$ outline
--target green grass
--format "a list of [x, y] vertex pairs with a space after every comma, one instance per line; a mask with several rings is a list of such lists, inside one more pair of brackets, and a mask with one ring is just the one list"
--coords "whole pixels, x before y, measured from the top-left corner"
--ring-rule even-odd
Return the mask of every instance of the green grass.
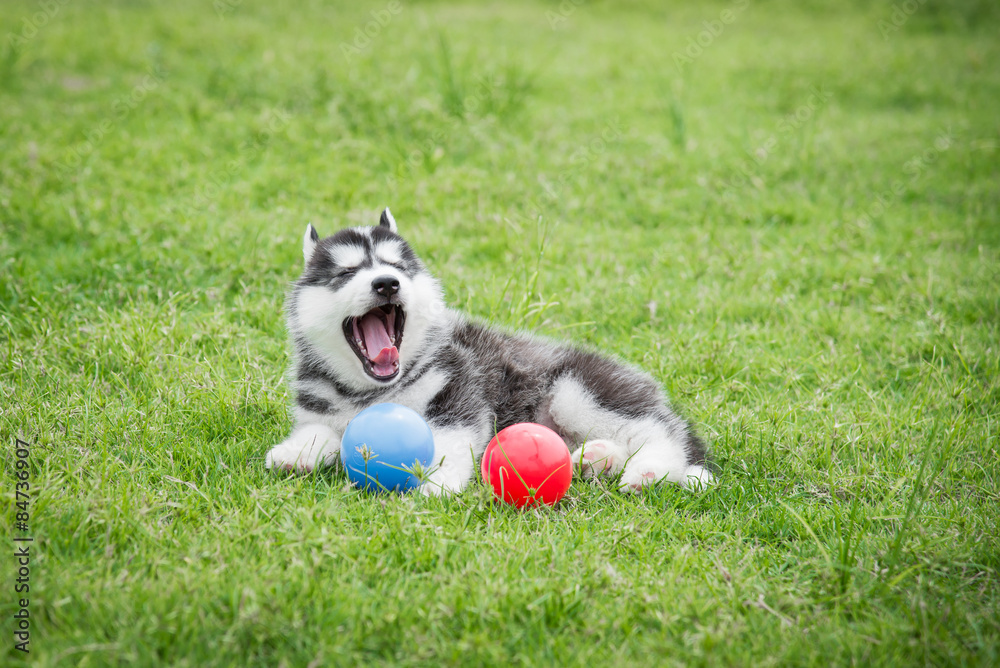
[[[558, 2], [473, 4], [408, 2], [358, 55], [342, 49], [384, 4], [306, 2], [293, 11], [254, 2], [167, 4], [66, 2], [24, 41], [25, 20], [45, 15], [38, 2], [4, 2], [0, 12], [0, 430], [3, 442], [3, 655], [9, 665], [416, 665], [996, 665], [1000, 660], [1000, 429], [1000, 67], [1000, 14], [992, 2], [930, 0], [884, 37], [892, 3], [752, 2], [688, 64], [674, 59], [728, 5], [585, 2], [550, 27]], [[495, 505], [480, 484], [452, 499], [364, 497], [337, 470], [299, 479], [268, 476], [262, 455], [289, 430], [282, 295], [299, 270], [301, 233], [309, 220], [326, 234], [348, 224], [372, 223], [385, 204], [446, 287], [451, 303], [476, 315], [609, 351], [652, 372], [709, 441], [720, 470], [718, 485], [699, 496], [668, 486], [633, 497], [577, 480], [559, 508], [524, 513]], [[31, 655], [13, 651], [16, 437], [30, 441]]]

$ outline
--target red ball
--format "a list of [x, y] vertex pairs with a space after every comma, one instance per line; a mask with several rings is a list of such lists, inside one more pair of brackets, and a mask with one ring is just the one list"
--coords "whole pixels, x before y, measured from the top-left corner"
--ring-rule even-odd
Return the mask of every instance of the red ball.
[[560, 436], [549, 428], [535, 423], [519, 423], [503, 429], [489, 442], [481, 461], [481, 472], [484, 480], [490, 484], [498, 498], [519, 508], [538, 503], [553, 505], [562, 498], [570, 486], [572, 475], [571, 459], [568, 448]]

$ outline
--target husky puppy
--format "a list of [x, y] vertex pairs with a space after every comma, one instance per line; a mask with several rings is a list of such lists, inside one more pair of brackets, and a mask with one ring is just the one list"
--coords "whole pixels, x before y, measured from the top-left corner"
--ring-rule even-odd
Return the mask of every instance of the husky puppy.
[[638, 490], [663, 480], [699, 489], [711, 482], [705, 447], [688, 424], [669, 408], [659, 387], [648, 375], [598, 355], [528, 336], [500, 331], [469, 320], [444, 305], [441, 288], [399, 233], [389, 209], [383, 211], [378, 226], [348, 228], [322, 240], [312, 225], [307, 226], [303, 244], [305, 268], [286, 299], [287, 323], [294, 349], [290, 383], [295, 395], [293, 432], [267, 454], [266, 466], [273, 470], [304, 472], [335, 462], [347, 423], [361, 410], [379, 401], [406, 405], [423, 416], [433, 431], [435, 454], [429, 477], [419, 490], [427, 494], [460, 492], [473, 478], [477, 460], [496, 431], [518, 422], [536, 422], [554, 429], [571, 445], [575, 469], [585, 477], [621, 474], [619, 485], [622, 490]]

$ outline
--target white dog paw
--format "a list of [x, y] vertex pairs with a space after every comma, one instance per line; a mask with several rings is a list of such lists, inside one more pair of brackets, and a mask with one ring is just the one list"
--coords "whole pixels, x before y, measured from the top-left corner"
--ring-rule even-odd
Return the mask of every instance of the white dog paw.
[[655, 472], [641, 469], [631, 471], [627, 469], [620, 480], [619, 486], [619, 490], [629, 492], [641, 492], [644, 488], [655, 486], [659, 480], [659, 476]]
[[291, 471], [298, 473], [307, 473], [318, 467], [331, 465], [335, 460], [340, 450], [340, 439], [334, 431], [322, 425], [306, 425], [295, 430], [287, 439], [270, 450], [265, 459], [265, 467], [276, 472]]
[[590, 478], [599, 475], [608, 474], [612, 475], [621, 470], [627, 459], [627, 453], [625, 449], [611, 441], [605, 440], [595, 440], [587, 442], [572, 455], [573, 467], [585, 478]]
[[681, 483], [684, 488], [694, 491], [701, 491], [705, 490], [714, 483], [714, 477], [710, 471], [703, 466], [699, 465], [691, 465], [685, 472], [685, 476]]
[[429, 497], [443, 496], [447, 494], [447, 491], [440, 485], [435, 484], [429, 480], [422, 483], [417, 489], [417, 490], [421, 495]]
[[425, 496], [448, 496], [459, 493], [465, 488], [465, 481], [450, 480], [446, 478], [432, 476], [422, 483], [418, 488], [419, 493]]
[[694, 491], [700, 491], [706, 489], [714, 480], [712, 474], [702, 465], [693, 465], [685, 468], [683, 475], [673, 475], [670, 471], [657, 472], [654, 466], [644, 465], [638, 463], [627, 467], [620, 480], [619, 490], [627, 492], [641, 492], [644, 488], [653, 486], [663, 481], [678, 483], [681, 487]]

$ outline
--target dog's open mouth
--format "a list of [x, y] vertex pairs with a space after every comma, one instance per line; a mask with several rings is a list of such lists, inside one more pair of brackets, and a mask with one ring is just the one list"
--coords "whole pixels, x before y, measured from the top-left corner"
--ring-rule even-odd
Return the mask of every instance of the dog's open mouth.
[[343, 325], [345, 336], [351, 347], [360, 360], [366, 373], [377, 380], [389, 380], [399, 373], [399, 354], [398, 349], [401, 344], [405, 314], [402, 308], [393, 304], [386, 304], [375, 308], [361, 316], [347, 318]]

